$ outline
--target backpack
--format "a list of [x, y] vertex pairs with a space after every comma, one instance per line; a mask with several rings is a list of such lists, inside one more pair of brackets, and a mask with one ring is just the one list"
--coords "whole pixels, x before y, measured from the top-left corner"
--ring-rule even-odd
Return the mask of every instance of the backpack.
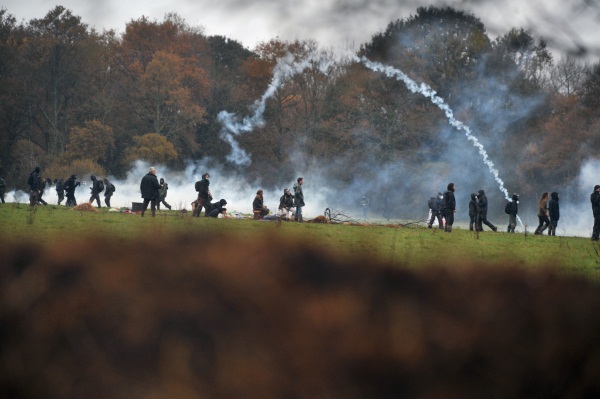
[[201, 181], [197, 181], [195, 184], [195, 190], [198, 192], [200, 192], [201, 188]]
[[113, 194], [116, 190], [115, 186], [111, 183], [110, 184]]
[[510, 202], [506, 204], [505, 211], [506, 214], [511, 214], [512, 210], [512, 202]]
[[435, 199], [436, 198], [432, 197], [428, 200], [428, 205], [429, 209], [435, 209]]
[[98, 185], [97, 183], [98, 191], [99, 193], [104, 191], [104, 184], [102, 180], [97, 180]]

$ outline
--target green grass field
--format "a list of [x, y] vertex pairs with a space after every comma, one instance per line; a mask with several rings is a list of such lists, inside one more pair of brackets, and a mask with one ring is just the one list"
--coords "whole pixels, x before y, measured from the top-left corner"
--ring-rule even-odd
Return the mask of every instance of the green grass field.
[[565, 273], [574, 273], [595, 281], [600, 281], [600, 246], [586, 238], [537, 236], [521, 233], [511, 234], [487, 231], [479, 234], [456, 228], [449, 234], [437, 229], [393, 227], [380, 225], [360, 226], [333, 224], [256, 221], [245, 219], [232, 219], [192, 218], [190, 213], [182, 214], [177, 211], [162, 211], [154, 218], [147, 216], [143, 218], [135, 214], [113, 213], [104, 208], [97, 212], [83, 212], [60, 206], [51, 205], [37, 207], [32, 212], [27, 204], [2, 204], [0, 208], [0, 239], [5, 240], [31, 239], [50, 245], [58, 241], [63, 242], [100, 233], [121, 240], [127, 240], [149, 234], [159, 237], [175, 233], [224, 234], [231, 239], [232, 252], [239, 241], [262, 234], [267, 239], [274, 234], [323, 246], [349, 257], [364, 255], [403, 266], [416, 268], [433, 265], [451, 265], [473, 264], [488, 267], [520, 266], [527, 268], [536, 268], [544, 266], [556, 267]]

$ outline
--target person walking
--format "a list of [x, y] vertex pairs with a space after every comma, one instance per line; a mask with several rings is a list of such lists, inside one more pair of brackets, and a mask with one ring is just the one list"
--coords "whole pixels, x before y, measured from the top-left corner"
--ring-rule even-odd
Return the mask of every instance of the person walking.
[[55, 183], [55, 189], [57, 193], [58, 198], [58, 202], [57, 205], [60, 205], [63, 200], [64, 200], [65, 196], [64, 184], [63, 179], [56, 179], [54, 183]]
[[487, 220], [488, 206], [488, 200], [486, 195], [483, 189], [479, 190], [477, 195], [478, 201], [479, 212], [478, 219], [477, 223], [479, 231], [483, 231], [483, 226], [484, 224], [497, 233], [497, 227], [491, 223]]
[[142, 179], [140, 185], [141, 196], [143, 199], [143, 204], [141, 214], [142, 218], [147, 209], [150, 202], [151, 205], [151, 211], [152, 217], [155, 217], [156, 204], [158, 197], [158, 191], [160, 187], [159, 181], [156, 176], [156, 170], [154, 167], [150, 167], [148, 172]]
[[304, 181], [303, 177], [297, 177], [297, 183], [293, 186], [295, 202], [296, 209], [295, 220], [299, 222], [303, 222], [302, 209], [305, 205], [302, 187]]
[[598, 241], [600, 238], [600, 185], [596, 185], [593, 192], [590, 197], [594, 220], [593, 230], [591, 239], [594, 241]]
[[28, 183], [30, 190], [30, 194], [29, 198], [30, 202], [30, 207], [35, 207], [37, 204], [40, 197], [41, 181], [41, 175], [40, 177], [41, 168], [37, 165], [30, 174], [28, 179]]
[[548, 208], [547, 204], [548, 200], [548, 192], [544, 192], [541, 196], [538, 207], [538, 216], [539, 224], [534, 233], [534, 235], [539, 235], [543, 234], [544, 230], [549, 227], [550, 221], [548, 215]]
[[438, 222], [438, 229], [444, 229], [443, 220], [443, 211], [444, 213], [443, 205], [444, 207], [443, 198], [443, 192], [438, 192], [436, 197], [431, 197], [428, 202], [428, 206], [430, 210], [431, 216], [429, 222], [427, 226], [428, 228], [432, 228], [433, 223], [436, 218]]
[[97, 179], [95, 175], [91, 175], [90, 177], [92, 181], [92, 187], [90, 187], [91, 192], [91, 196], [88, 202], [91, 204], [93, 204], [94, 199], [97, 203], [97, 207], [101, 209], [101, 203], [100, 199], [99, 194], [104, 191], [104, 184], [102, 180]]
[[556, 236], [556, 229], [560, 218], [559, 201], [559, 196], [558, 192], [552, 192], [550, 196], [550, 200], [548, 201], [548, 205], [550, 224], [548, 235]]
[[6, 203], [5, 202], [6, 184], [5, 180], [1, 177], [0, 178], [0, 199], [2, 204]]
[[112, 196], [116, 190], [115, 186], [106, 178], [103, 179], [103, 180], [105, 188], [104, 195], [104, 201], [107, 207], [111, 207], [110, 201]]
[[76, 206], [77, 202], [75, 196], [75, 192], [76, 188], [80, 186], [80, 182], [77, 179], [77, 175], [73, 174], [65, 181], [64, 186], [66, 197], [66, 201], [65, 206]]
[[162, 203], [170, 210], [171, 210], [171, 206], [167, 203], [165, 199], [167, 195], [168, 187], [168, 183], [164, 181], [164, 178], [161, 178], [159, 184], [160, 182], [160, 187], [158, 191], [158, 195], [157, 209], [160, 210], [160, 204]]
[[455, 183], [449, 183], [447, 187], [447, 191], [443, 194], [444, 200], [444, 212], [446, 220], [445, 228], [445, 232], [451, 233], [454, 220], [454, 215], [456, 208], [456, 202], [454, 193], [455, 193]]
[[471, 231], [475, 230], [476, 231], [480, 231], [478, 224], [479, 207], [478, 202], [477, 194], [473, 193], [471, 195], [471, 199], [469, 203], [469, 218], [470, 216], [469, 230]]
[[509, 220], [507, 230], [508, 233], [514, 233], [516, 228], [517, 220], [516, 218], [518, 213], [518, 208], [519, 196], [515, 193], [512, 197], [512, 201], [508, 203], [505, 209], [505, 213], [509, 214]]
[[193, 216], [199, 217], [201, 211], [204, 206], [205, 214], [210, 211], [212, 196], [209, 188], [210, 182], [209, 180], [210, 176], [208, 172], [202, 175], [202, 179], [195, 184], [195, 188], [198, 193], [197, 205], [193, 212]]

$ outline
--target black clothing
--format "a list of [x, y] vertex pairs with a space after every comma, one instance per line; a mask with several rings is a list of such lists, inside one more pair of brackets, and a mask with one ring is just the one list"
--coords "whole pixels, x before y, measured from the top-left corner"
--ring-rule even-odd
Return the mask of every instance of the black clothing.
[[62, 201], [63, 201], [65, 197], [64, 195], [65, 193], [63, 180], [62, 179], [58, 179], [55, 184], [55, 188], [57, 193], [58, 199], [58, 205], [60, 205]]
[[77, 204], [76, 199], [74, 194], [75, 192], [76, 187], [80, 186], [80, 182], [76, 181], [76, 177], [77, 176], [73, 175], [65, 181], [64, 186], [65, 191], [67, 200], [65, 205], [68, 206], [76, 206]]
[[104, 198], [105, 196], [105, 203], [107, 207], [111, 207], [110, 202], [112, 196], [115, 191], [115, 186], [111, 183], [108, 180], [105, 185]]
[[550, 198], [548, 202], [548, 206], [550, 222], [550, 226], [548, 234], [549, 235], [555, 236], [557, 226], [560, 218], [559, 203], [559, 198], [557, 192], [552, 192]]
[[205, 212], [205, 217], [212, 207], [210, 202], [212, 199], [209, 188], [210, 182], [207, 178], [203, 177], [199, 183], [198, 198], [198, 205], [194, 211], [193, 216], [198, 218], [204, 206]]
[[590, 199], [593, 213], [594, 221], [593, 231], [592, 236], [592, 240], [598, 240], [600, 237], [600, 192], [595, 191], [591, 194]]
[[91, 196], [89, 201], [91, 204], [95, 200], [97, 203], [98, 208], [101, 208], [101, 203], [99, 195], [99, 193], [103, 191], [100, 189], [99, 182], [95, 176], [91, 176], [92, 182], [91, 192]]
[[301, 184], [297, 183], [298, 184], [294, 184], [293, 188], [294, 190], [295, 204], [297, 207], [301, 207], [305, 206], [304, 198]]
[[157, 178], [153, 173], [150, 172], [142, 178], [140, 185], [141, 197], [144, 199], [143, 204], [141, 215], [143, 217], [149, 203], [151, 203], [151, 208], [152, 216], [155, 217], [156, 204], [158, 197], [158, 189], [161, 187]]
[[291, 194], [292, 193], [288, 192], [280, 197], [280, 200], [279, 209], [284, 209], [288, 210], [294, 206], [293, 202], [294, 198]]
[[28, 180], [28, 184], [30, 188], [30, 206], [33, 207], [37, 205], [40, 193], [40, 182], [41, 178], [39, 174], [40, 170], [39, 168], [35, 168], [35, 170], [30, 173]]
[[454, 192], [449, 190], [444, 193], [444, 213], [446, 220], [445, 230], [448, 232], [451, 232], [454, 219], [454, 214], [456, 207], [456, 202]]
[[208, 204], [209, 209], [206, 213], [205, 211], [205, 217], [210, 217], [217, 218], [219, 214], [220, 214], [226, 211], [226, 210], [227, 209], [223, 207], [228, 203], [223, 199], [213, 204], [209, 205]]
[[478, 231], [478, 223], [477, 223], [479, 212], [479, 208], [476, 194], [471, 194], [471, 199], [469, 203], [469, 212], [470, 222], [469, 227], [472, 232], [474, 229]]
[[483, 231], [483, 226], [484, 224], [494, 231], [497, 231], [497, 227], [487, 220], [488, 206], [488, 200], [485, 194], [484, 190], [479, 190], [478, 195], [478, 199], [479, 213], [477, 223], [479, 231]]

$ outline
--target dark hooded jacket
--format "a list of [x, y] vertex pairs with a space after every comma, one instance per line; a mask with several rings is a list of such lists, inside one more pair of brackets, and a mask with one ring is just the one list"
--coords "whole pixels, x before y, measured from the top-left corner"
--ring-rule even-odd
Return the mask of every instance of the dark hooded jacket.
[[560, 217], [559, 204], [559, 197], [557, 192], [552, 192], [549, 200], [548, 203], [549, 214], [550, 220], [553, 220], [558, 221]]
[[454, 211], [456, 208], [456, 202], [454, 192], [450, 190], [449, 190], [444, 193], [444, 209], [446, 210], [450, 210]]
[[103, 191], [103, 190], [100, 189], [100, 185], [99, 180], [95, 177], [97, 176], [92, 175], [91, 177], [92, 183], [93, 181], [92, 186], [91, 195], [97, 195]]
[[76, 175], [72, 175], [65, 181], [64, 186], [64, 188], [67, 194], [72, 195], [74, 194], [76, 187], [80, 186], [80, 182], [75, 179], [77, 179]]
[[595, 191], [591, 194], [590, 199], [594, 218], [595, 217], [599, 217], [600, 215], [600, 193], [594, 190]]
[[140, 185], [141, 197], [145, 199], [158, 199], [158, 192], [160, 185], [156, 175], [152, 173], [147, 173], [142, 179]]
[[479, 209], [477, 197], [475, 193], [471, 193], [471, 199], [469, 203], [469, 216], [471, 217], [475, 216], [479, 214]]
[[479, 190], [478, 193], [478, 203], [479, 213], [483, 215], [487, 215], [488, 209], [488, 200], [486, 195], [485, 194], [484, 190]]

